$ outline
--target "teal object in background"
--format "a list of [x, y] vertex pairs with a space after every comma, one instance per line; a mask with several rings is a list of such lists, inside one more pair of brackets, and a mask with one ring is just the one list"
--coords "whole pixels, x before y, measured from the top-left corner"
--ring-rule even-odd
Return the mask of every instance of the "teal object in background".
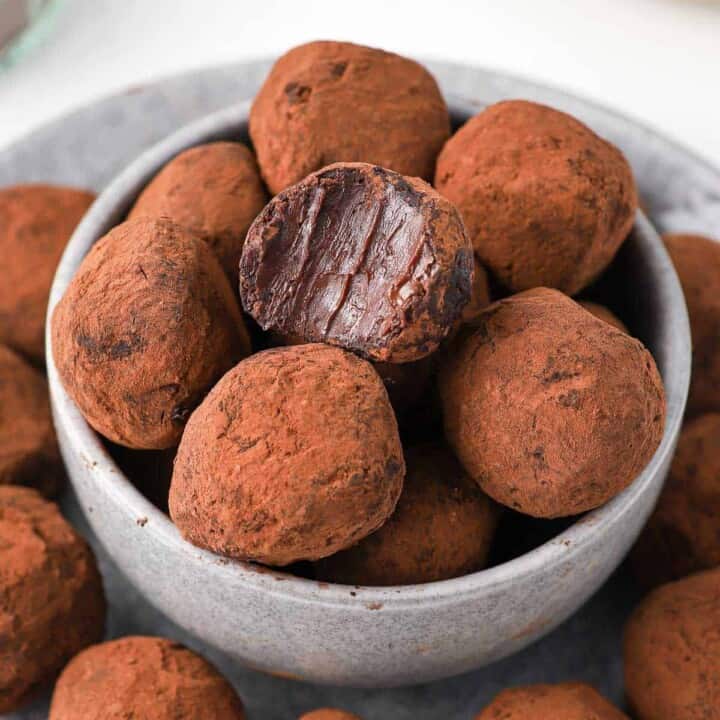
[[6, 68], [12, 65], [41, 42], [52, 29], [54, 18], [60, 4], [59, 0], [0, 0], [0, 69]]

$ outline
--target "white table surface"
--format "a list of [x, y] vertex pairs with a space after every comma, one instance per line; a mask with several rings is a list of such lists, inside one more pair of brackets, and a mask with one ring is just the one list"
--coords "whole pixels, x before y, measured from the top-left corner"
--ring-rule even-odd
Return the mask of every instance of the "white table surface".
[[656, 127], [720, 165], [720, 2], [694, 2], [690, 0], [450, 0], [429, 3], [424, 0], [365, 0], [361, 2], [312, 0], [211, 0], [55, 0], [58, 5], [52, 30], [44, 42], [8, 71], [0, 71], [0, 149], [34, 128], [78, 106], [136, 84], [189, 69], [276, 54], [296, 44], [316, 38], [346, 39], [391, 49], [408, 55], [450, 60], [501, 69], [539, 79], [605, 103]]

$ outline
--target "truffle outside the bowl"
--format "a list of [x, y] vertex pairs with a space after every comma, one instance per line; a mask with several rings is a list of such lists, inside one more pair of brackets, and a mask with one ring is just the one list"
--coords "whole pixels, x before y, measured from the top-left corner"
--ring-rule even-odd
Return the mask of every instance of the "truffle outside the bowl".
[[[639, 215], [632, 235], [614, 263], [610, 278], [629, 295], [625, 304], [632, 317], [623, 318], [653, 352], [665, 383], [668, 409], [664, 439], [650, 463], [630, 487], [606, 505], [590, 513], [556, 537], [521, 557], [475, 574], [425, 585], [378, 588], [356, 587], [319, 583], [213, 555], [185, 542], [167, 516], [144, 498], [122, 473], [62, 388], [53, 361], [49, 337], [47, 351], [52, 406], [62, 452], [77, 498], [94, 531], [118, 566], [151, 603], [191, 633], [253, 668], [311, 681], [340, 685], [374, 687], [414, 684], [462, 673], [510, 655], [552, 630], [580, 607], [601, 586], [632, 545], [657, 500], [676, 443], [687, 394], [690, 363], [688, 321], [681, 288], [663, 245], [647, 219]], [[249, 104], [243, 102], [187, 126], [143, 154], [106, 188], [75, 232], [57, 272], [49, 303], [50, 314], [92, 244], [123, 218], [142, 188], [167, 161], [188, 147], [213, 140], [246, 139]], [[454, 124], [459, 125], [479, 108], [451, 101]], [[612, 116], [597, 109], [599, 133]]]

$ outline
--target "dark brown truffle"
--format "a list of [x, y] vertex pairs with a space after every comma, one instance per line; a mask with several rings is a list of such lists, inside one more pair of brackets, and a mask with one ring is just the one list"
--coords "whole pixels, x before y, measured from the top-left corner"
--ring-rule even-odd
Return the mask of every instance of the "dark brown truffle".
[[556, 517], [576, 514], [603, 504], [631, 483], [652, 457], [662, 437], [665, 414], [664, 388], [651, 354], [637, 340], [591, 315], [562, 293], [540, 287], [490, 305], [479, 317], [475, 332], [460, 342], [440, 376], [445, 428], [448, 439], [468, 472], [492, 498], [521, 512], [538, 517]]
[[579, 301], [579, 304], [586, 310], [598, 318], [620, 330], [627, 333], [628, 330], [624, 323], [611, 311], [603, 305], [590, 301]]
[[25, 485], [34, 487], [46, 496], [51, 496], [57, 493], [65, 478], [49, 407], [47, 383], [44, 377], [10, 349], [0, 345], [0, 485]]
[[69, 188], [44, 185], [24, 185], [0, 189], [0, 252], [6, 260], [0, 285], [0, 341], [21, 353], [36, 363], [44, 362], [44, 333], [47, 302], [54, 273], [65, 246], [76, 226], [94, 199], [94, 195], [88, 192]]
[[307, 341], [339, 345], [372, 360], [397, 363], [415, 361], [433, 352], [459, 317], [470, 296], [473, 268], [472, 251], [457, 210], [425, 183], [376, 166], [359, 163], [344, 163], [326, 167], [272, 199], [250, 228], [240, 262], [240, 291], [244, 307], [264, 330], [271, 330], [283, 336], [298, 336]]
[[395, 512], [380, 529], [354, 546], [317, 563], [317, 576], [323, 580], [353, 585], [387, 586], [424, 583], [456, 577], [477, 571], [485, 565], [497, 522], [497, 508], [464, 471], [453, 455], [441, 444], [413, 447], [406, 452], [407, 472], [402, 493]]
[[166, 165], [147, 186], [137, 200], [129, 216], [130, 219], [144, 216], [157, 218], [166, 217], [206, 240], [220, 261], [233, 286], [236, 282], [238, 265], [247, 230], [268, 199], [259, 175], [254, 155], [245, 145], [235, 142], [214, 142], [191, 148], [181, 153]]
[[686, 235], [666, 235], [664, 240], [680, 279], [689, 311], [693, 348], [692, 378], [688, 402], [688, 413], [693, 414], [720, 410], [720, 243], [705, 237]]
[[362, 720], [356, 715], [339, 709], [331, 708], [321, 708], [304, 714], [297, 720]]
[[163, 638], [134, 636], [106, 642], [87, 649], [70, 662], [58, 680], [52, 699], [49, 720], [243, 720], [245, 716], [242, 703], [233, 688], [213, 666], [202, 657], [179, 644]]
[[638, 720], [718, 720], [720, 716], [720, 585], [720, 570], [716, 569], [665, 585], [651, 593], [634, 612], [625, 628], [624, 651], [625, 689], [633, 716]]
[[574, 295], [604, 271], [632, 228], [638, 201], [632, 172], [622, 153], [571, 116], [532, 102], [513, 100], [494, 104], [467, 122], [446, 144], [438, 159], [435, 186], [460, 210], [477, 255], [503, 285], [515, 291], [546, 285]]
[[669, 475], [656, 509], [633, 551], [631, 558], [634, 570], [643, 585], [651, 587], [720, 565], [720, 414], [706, 414], [689, 421], [683, 429]]
[[313, 42], [293, 49], [277, 61], [255, 99], [250, 114], [249, 129], [264, 179], [274, 195], [324, 166], [338, 161], [367, 162], [389, 168], [406, 175], [432, 180], [436, 157], [450, 133], [450, 121], [447, 108], [435, 81], [425, 68], [413, 61], [381, 50], [340, 42]]
[[117, 226], [91, 249], [54, 312], [52, 324], [54, 358], [63, 384], [90, 424], [112, 441], [136, 449], [163, 449], [178, 443], [187, 417], [217, 380], [250, 350], [249, 341], [235, 296], [218, 262], [206, 244], [170, 221], [141, 218]]
[[45, 500], [33, 489], [0, 485], [0, 714], [13, 711], [53, 679], [70, 658], [85, 647], [100, 640], [104, 631], [105, 603], [100, 576], [90, 548], [63, 518], [55, 504]]
[[476, 716], [476, 720], [628, 720], [627, 716], [614, 706], [589, 685], [577, 682], [552, 685], [534, 685], [509, 689], [501, 692], [485, 710]]
[[375, 530], [390, 516], [400, 495], [405, 468], [396, 422], [383, 383], [370, 364], [338, 348], [317, 344], [272, 349], [254, 355], [240, 363], [219, 382], [189, 420], [176, 457], [170, 493], [170, 514], [183, 536], [194, 544], [233, 557], [258, 561], [273, 565], [286, 565], [299, 560], [316, 560], [348, 547]]

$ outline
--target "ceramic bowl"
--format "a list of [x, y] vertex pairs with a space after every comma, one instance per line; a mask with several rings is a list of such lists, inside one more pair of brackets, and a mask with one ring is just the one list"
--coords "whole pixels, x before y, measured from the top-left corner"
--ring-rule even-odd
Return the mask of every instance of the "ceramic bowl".
[[[250, 666], [268, 672], [329, 684], [372, 687], [412, 684], [462, 673], [516, 652], [560, 624], [594, 594], [624, 557], [651, 512], [663, 483], [677, 438], [687, 393], [690, 372], [689, 329], [683, 295], [664, 246], [649, 222], [639, 213], [633, 233], [614, 262], [606, 281], [615, 288], [614, 299], [623, 305], [623, 319], [653, 352], [664, 380], [668, 402], [667, 423], [662, 443], [648, 466], [627, 490], [599, 509], [589, 513], [555, 537], [521, 556], [472, 575], [422, 585], [380, 588], [343, 586], [321, 583], [220, 557], [185, 543], [169, 518], [141, 495], [119, 469], [62, 388], [52, 358], [51, 338], [47, 336], [47, 356], [52, 405], [61, 449], [75, 493], [90, 525], [117, 565], [152, 604], [194, 635]], [[243, 103], [213, 114], [180, 130], [140, 156], [103, 191], [71, 239], [57, 272], [49, 304], [50, 314], [93, 243], [123, 218], [141, 189], [163, 164], [185, 148], [217, 139], [246, 139], [249, 104]], [[450, 100], [454, 123], [459, 125], [479, 108]]]

